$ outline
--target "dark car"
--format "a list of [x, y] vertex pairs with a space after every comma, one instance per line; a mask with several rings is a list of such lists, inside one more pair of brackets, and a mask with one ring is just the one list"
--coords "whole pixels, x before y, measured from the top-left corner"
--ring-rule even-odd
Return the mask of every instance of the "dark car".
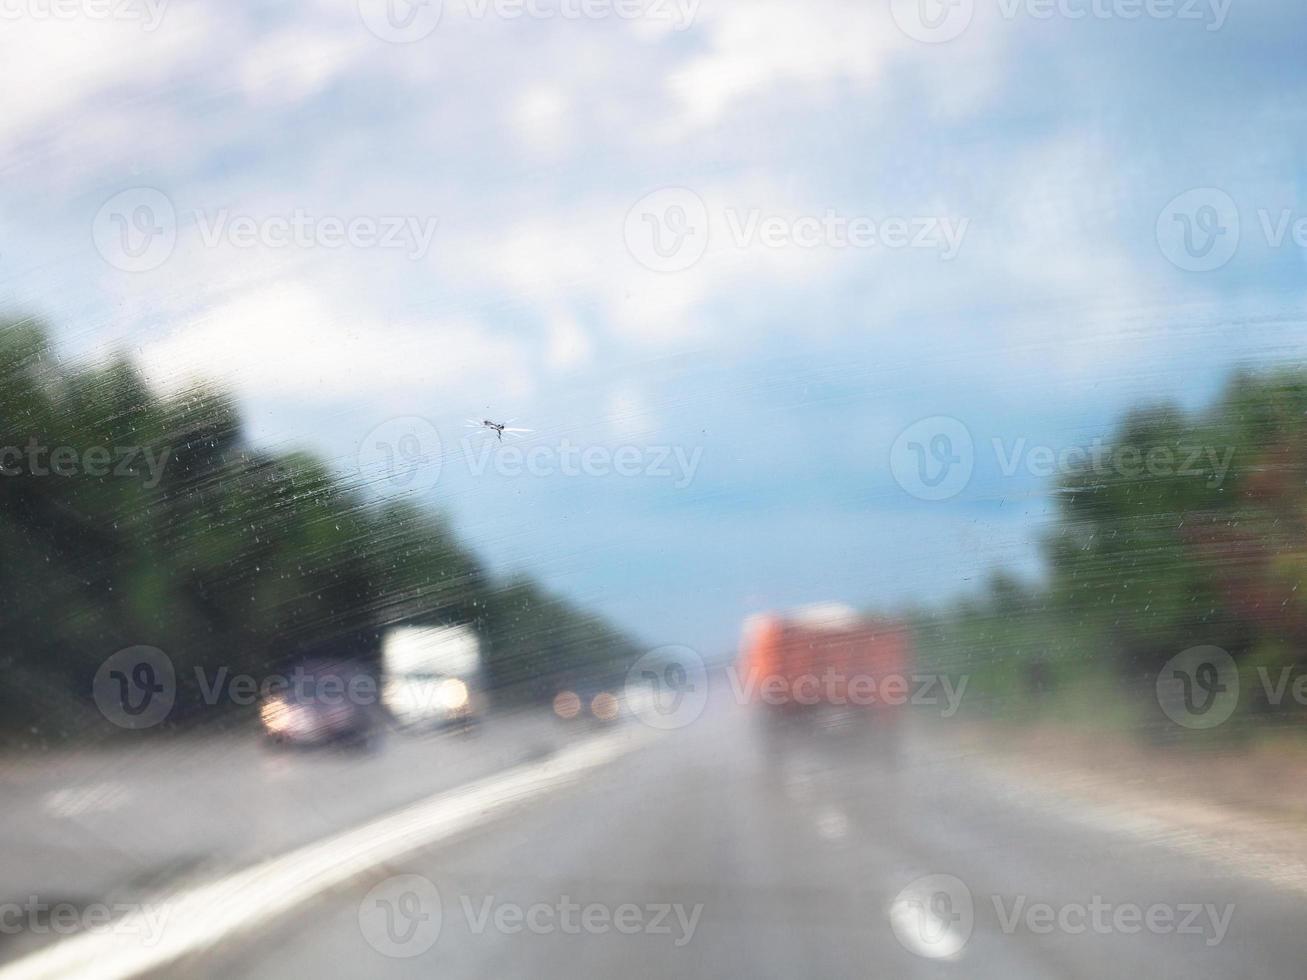
[[272, 745], [297, 746], [343, 745], [363, 748], [372, 744], [380, 729], [376, 678], [357, 662], [339, 662], [308, 662], [297, 667], [285, 677], [286, 683], [271, 691], [260, 705], [260, 718], [265, 738]]

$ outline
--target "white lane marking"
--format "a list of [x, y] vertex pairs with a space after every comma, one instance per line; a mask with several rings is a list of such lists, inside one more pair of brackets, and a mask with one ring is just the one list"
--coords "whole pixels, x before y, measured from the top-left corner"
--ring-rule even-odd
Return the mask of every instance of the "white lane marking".
[[[128, 914], [107, 930], [73, 936], [0, 968], [0, 980], [89, 977], [111, 980], [132, 977], [161, 968], [183, 956], [205, 950], [233, 934], [267, 922], [327, 889], [372, 869], [502, 815], [509, 808], [577, 781], [581, 776], [648, 743], [654, 736], [631, 729], [593, 737], [540, 763], [516, 767], [456, 789], [442, 792], [385, 816], [207, 884], [167, 897], [146, 909]], [[164, 923], [157, 935], [143, 919]], [[156, 936], [151, 946], [142, 937]]]
[[46, 793], [42, 799], [42, 807], [52, 815], [65, 818], [75, 817], [90, 813], [110, 811], [123, 807], [132, 797], [124, 784], [117, 782], [99, 782], [80, 787], [56, 790]]
[[944, 874], [927, 874], [913, 880], [896, 895], [889, 908], [889, 920], [894, 934], [904, 948], [923, 958], [951, 961], [960, 959], [974, 929], [974, 902], [969, 888], [955, 876]]

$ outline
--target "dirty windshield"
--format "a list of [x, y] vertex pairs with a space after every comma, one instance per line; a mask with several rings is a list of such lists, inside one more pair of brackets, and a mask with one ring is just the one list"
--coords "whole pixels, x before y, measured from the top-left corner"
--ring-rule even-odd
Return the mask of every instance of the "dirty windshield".
[[1307, 8], [1286, 0], [0, 0], [0, 684], [0, 978], [941, 978], [1302, 978], [1307, 968], [1307, 202], [1304, 144]]

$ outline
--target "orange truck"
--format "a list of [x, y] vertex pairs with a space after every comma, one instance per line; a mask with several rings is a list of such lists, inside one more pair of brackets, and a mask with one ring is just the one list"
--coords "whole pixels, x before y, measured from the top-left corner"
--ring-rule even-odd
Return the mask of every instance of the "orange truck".
[[754, 705], [768, 739], [841, 737], [849, 744], [895, 752], [907, 704], [913, 695], [912, 648], [909, 631], [899, 623], [862, 617], [844, 606], [813, 606], [788, 616], [760, 615], [746, 621], [740, 657], [738, 690]]

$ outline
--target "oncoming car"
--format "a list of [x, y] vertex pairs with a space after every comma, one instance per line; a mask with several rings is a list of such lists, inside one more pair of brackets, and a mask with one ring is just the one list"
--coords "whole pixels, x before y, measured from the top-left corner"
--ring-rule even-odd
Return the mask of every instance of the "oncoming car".
[[286, 684], [265, 697], [260, 706], [260, 720], [265, 740], [269, 745], [306, 747], [335, 744], [363, 748], [371, 744], [379, 729], [377, 721], [377, 684], [375, 678], [360, 665], [351, 661], [340, 662], [310, 662], [297, 667], [289, 676]]

